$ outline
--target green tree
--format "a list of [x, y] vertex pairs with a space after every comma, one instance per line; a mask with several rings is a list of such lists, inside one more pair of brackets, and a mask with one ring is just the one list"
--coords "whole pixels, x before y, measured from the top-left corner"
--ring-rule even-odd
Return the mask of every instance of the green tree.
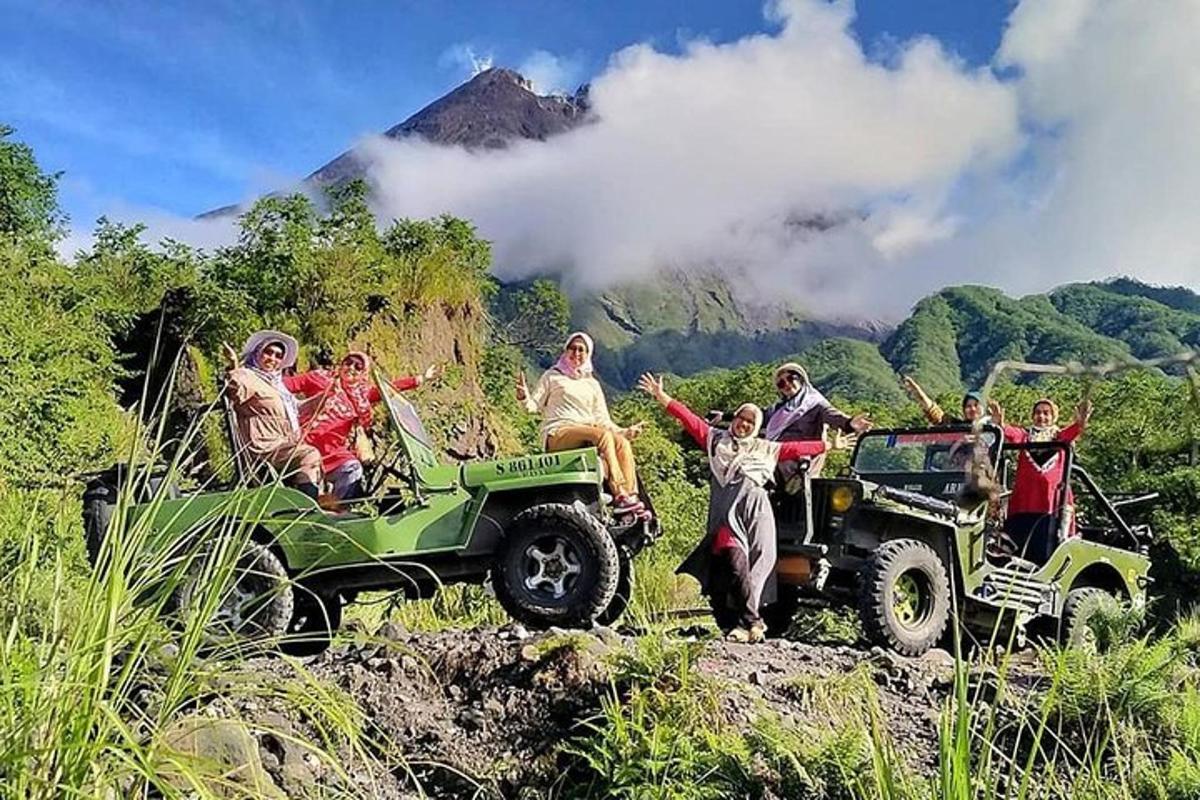
[[57, 184], [61, 173], [47, 173], [41, 170], [29, 145], [9, 139], [15, 131], [12, 127], [0, 123], [0, 237], [11, 243], [33, 244], [42, 255], [48, 252], [54, 242], [61, 238], [66, 219], [59, 208], [57, 197]]
[[502, 286], [493, 298], [492, 311], [495, 324], [494, 333], [500, 341], [520, 348], [534, 357], [545, 357], [558, 352], [568, 332], [571, 310], [569, 301], [557, 284], [551, 280], [540, 279], [530, 282]]

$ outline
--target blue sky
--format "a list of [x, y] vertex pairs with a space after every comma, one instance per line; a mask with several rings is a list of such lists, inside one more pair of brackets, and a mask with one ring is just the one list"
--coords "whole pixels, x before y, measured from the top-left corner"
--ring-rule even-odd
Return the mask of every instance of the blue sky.
[[[519, 67], [540, 50], [556, 56], [565, 83], [583, 81], [602, 70], [612, 52], [641, 41], [670, 52], [689, 38], [702, 37], [721, 42], [772, 29], [760, 3], [731, 0], [609, 0], [605, 2], [518, 0], [511, 2], [258, 2], [254, 0], [57, 2], [53, 0], [0, 0], [0, 121], [17, 127], [18, 137], [32, 145], [45, 168], [64, 171], [62, 200], [76, 227], [88, 227], [98, 214], [115, 209], [155, 208], [185, 216], [243, 199], [306, 175], [367, 132], [383, 131], [468, 77], [467, 51], [492, 58], [497, 65]], [[887, 52], [889, 43], [928, 33], [969, 64], [987, 64], [999, 43], [1011, 0], [858, 0], [855, 32], [869, 52]]]

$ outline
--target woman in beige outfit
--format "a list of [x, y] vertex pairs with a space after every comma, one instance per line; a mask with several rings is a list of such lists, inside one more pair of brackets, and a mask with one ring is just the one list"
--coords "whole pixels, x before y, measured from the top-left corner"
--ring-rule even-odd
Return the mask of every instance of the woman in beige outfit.
[[[305, 443], [299, 422], [299, 411], [296, 399], [284, 384], [282, 370], [295, 364], [298, 348], [294, 338], [276, 331], [260, 331], [251, 336], [243, 349], [240, 366], [228, 371], [226, 390], [234, 408], [241, 446], [255, 459], [269, 464], [283, 476], [284, 480], [314, 500], [318, 497], [321, 478], [321, 456], [315, 447]], [[228, 350], [227, 355], [237, 356]]]
[[645, 507], [638, 498], [636, 467], [630, 442], [640, 434], [644, 423], [623, 428], [614, 423], [609, 414], [602, 387], [593, 375], [592, 363], [593, 341], [585, 332], [575, 332], [570, 335], [562, 354], [554, 366], [545, 371], [531, 392], [522, 371], [518, 378], [517, 397], [530, 413], [541, 413], [544, 448], [549, 452], [592, 446], [596, 447], [603, 462], [614, 498], [614, 510], [619, 514], [645, 514]]

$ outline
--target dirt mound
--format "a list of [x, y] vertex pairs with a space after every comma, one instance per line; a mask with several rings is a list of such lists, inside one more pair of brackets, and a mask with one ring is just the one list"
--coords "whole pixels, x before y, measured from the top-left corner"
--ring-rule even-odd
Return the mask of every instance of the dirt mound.
[[[390, 623], [360, 643], [336, 647], [302, 665], [312, 677], [353, 697], [375, 756], [394, 766], [384, 775], [366, 768], [360, 753], [345, 752], [345, 774], [317, 767], [288, 737], [322, 735], [317, 721], [281, 703], [260, 703], [242, 710], [251, 722], [265, 719], [284, 735], [258, 734], [265, 768], [290, 797], [321, 787], [345, 790], [347, 780], [379, 797], [413, 797], [418, 784], [433, 797], [518, 797], [531, 788], [551, 786], [569, 766], [560, 745], [586, 731], [580, 724], [597, 716], [604, 696], [623, 689], [612, 665], [636, 647], [636, 640], [602, 628], [590, 633], [551, 632], [531, 635], [519, 626], [434, 633], [410, 633]], [[823, 724], [839, 713], [839, 706], [873, 696], [899, 752], [915, 771], [929, 773], [936, 763], [938, 718], [954, 678], [954, 662], [939, 650], [919, 659], [905, 659], [880, 651], [776, 641], [751, 646], [712, 641], [703, 644], [693, 667], [721, 690], [722, 708], [730, 720], [749, 725], [766, 710], [788, 724]], [[259, 659], [247, 664], [265, 682], [294, 680], [295, 668], [281, 659]], [[863, 692], [863, 681], [875, 688]]]

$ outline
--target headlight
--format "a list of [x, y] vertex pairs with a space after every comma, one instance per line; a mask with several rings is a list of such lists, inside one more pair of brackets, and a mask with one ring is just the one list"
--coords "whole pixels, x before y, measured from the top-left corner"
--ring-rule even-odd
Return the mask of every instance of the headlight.
[[849, 486], [842, 485], [834, 488], [830, 496], [830, 504], [831, 508], [834, 513], [844, 513], [852, 506], [855, 500], [855, 491]]

